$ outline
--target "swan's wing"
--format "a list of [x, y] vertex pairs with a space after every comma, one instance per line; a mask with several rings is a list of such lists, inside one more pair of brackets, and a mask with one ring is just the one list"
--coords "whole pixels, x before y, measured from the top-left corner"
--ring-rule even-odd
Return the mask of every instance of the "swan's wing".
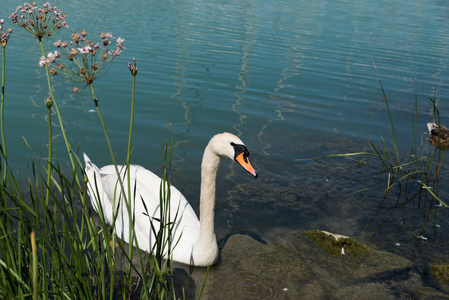
[[[136, 214], [140, 212], [145, 216], [147, 211], [151, 218], [155, 229], [159, 231], [160, 209], [160, 197], [161, 179], [153, 173], [140, 166], [133, 170], [132, 177], [136, 179], [135, 198], [133, 194], [131, 198], [135, 199], [136, 215], [136, 221], [135, 226], [144, 231], [151, 227], [149, 223], [149, 218], [140, 217]], [[169, 216], [170, 222], [174, 224], [172, 235], [173, 243], [178, 244], [177, 248], [192, 245], [197, 241], [199, 234], [199, 221], [193, 209], [186, 199], [179, 190], [172, 186], [170, 188], [170, 205]], [[133, 183], [130, 184], [134, 187]]]
[[[144, 250], [150, 251], [154, 238], [152, 231], [150, 222], [152, 222], [155, 230], [159, 231], [160, 207], [160, 198], [159, 198], [161, 179], [156, 175], [150, 171], [135, 165], [130, 165], [130, 180], [132, 205], [131, 207], [134, 218], [134, 226], [140, 248]], [[99, 202], [106, 220], [111, 225], [113, 221], [113, 212], [119, 210], [115, 226], [116, 232], [118, 236], [129, 243], [128, 216], [129, 216], [127, 206], [123, 201], [123, 197], [118, 197], [121, 190], [116, 171], [114, 166], [110, 165], [100, 169], [92, 176], [87, 172], [92, 190], [89, 194], [95, 210], [100, 213], [99, 208], [93, 199], [91, 193], [96, 193], [97, 189], [100, 196]], [[170, 220], [175, 223], [173, 235], [173, 244], [179, 243], [175, 249], [184, 248], [195, 243], [199, 235], [199, 221], [194, 211], [183, 195], [175, 188], [175, 187], [171, 186], [171, 192], [170, 208]], [[128, 195], [128, 181], [124, 167], [118, 166], [125, 189], [126, 195]], [[129, 195], [126, 199], [130, 199]], [[116, 209], [113, 209], [114, 204]]]

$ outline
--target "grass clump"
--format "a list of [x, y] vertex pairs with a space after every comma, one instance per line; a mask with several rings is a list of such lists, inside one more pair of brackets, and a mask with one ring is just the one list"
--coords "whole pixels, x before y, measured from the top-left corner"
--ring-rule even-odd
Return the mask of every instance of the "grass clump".
[[[318, 230], [309, 230], [304, 233], [308, 237], [324, 249], [333, 255], [338, 256], [348, 255], [363, 256], [367, 255], [368, 253], [372, 251], [369, 247], [355, 240], [348, 237], [332, 234], [324, 231]], [[344, 249], [344, 252], [341, 250]]]
[[[3, 119], [5, 108], [5, 49], [12, 30], [3, 31], [4, 20], [0, 18], [0, 40], [2, 48], [2, 83], [0, 113], [0, 132], [1, 136], [0, 161], [0, 299], [172, 299], [179, 299], [182, 291], [175, 294], [173, 279], [173, 267], [169, 252], [167, 261], [163, 259], [163, 250], [171, 247], [172, 240], [171, 233], [175, 223], [169, 221], [170, 193], [170, 172], [173, 146], [167, 144], [162, 149], [164, 167], [162, 172], [160, 200], [161, 215], [157, 220], [149, 220], [148, 226], [153, 226], [152, 222], [159, 222], [159, 231], [153, 228], [159, 240], [152, 253], [144, 253], [116, 237], [113, 227], [107, 223], [103, 214], [96, 215], [92, 212], [87, 193], [88, 182], [78, 150], [73, 149], [67, 134], [58, 101], [53, 94], [53, 75], [63, 75], [64, 79], [83, 83], [90, 89], [98, 117], [102, 125], [111, 159], [119, 176], [119, 172], [107, 129], [106, 123], [100, 111], [99, 102], [93, 84], [110, 66], [114, 58], [122, 53], [124, 39], [117, 38], [114, 49], [108, 49], [112, 35], [101, 33], [101, 42], [95, 43], [87, 39], [87, 31], [72, 34], [72, 43], [58, 41], [52, 44], [68, 55], [63, 57], [59, 51], [45, 53], [43, 43], [52, 37], [53, 31], [68, 27], [65, 23], [65, 15], [47, 2], [41, 8], [34, 3], [21, 5], [10, 16], [11, 21], [38, 39], [42, 54], [38, 65], [45, 68], [48, 90], [45, 99], [45, 109], [48, 114], [48, 156], [44, 158], [36, 155], [29, 162], [29, 174], [24, 181], [10, 165], [6, 153], [5, 125]], [[55, 136], [51, 115], [56, 117], [67, 151], [69, 166], [63, 169], [53, 156], [52, 145]], [[126, 160], [123, 165], [129, 170], [131, 156], [137, 67], [135, 57], [128, 65], [132, 78], [130, 127]], [[129, 175], [124, 179], [118, 176], [117, 191], [117, 201], [124, 201], [130, 216], [134, 213], [130, 207], [132, 193]], [[135, 237], [134, 224], [130, 222], [130, 235]], [[58, 70], [48, 67], [56, 64]], [[73, 92], [79, 92], [78, 88], [74, 88]]]
[[[411, 128], [410, 135], [414, 137], [409, 151], [404, 152], [399, 149], [399, 137], [396, 133], [394, 119], [390, 109], [389, 102], [377, 69], [374, 65], [376, 71], [379, 78], [379, 82], [390, 125], [388, 134], [390, 138], [385, 138], [379, 129], [380, 143], [375, 143], [368, 139], [368, 150], [359, 152], [330, 154], [310, 159], [296, 159], [296, 161], [311, 160], [332, 168], [369, 178], [374, 185], [363, 187], [347, 195], [352, 196], [368, 191], [379, 192], [375, 199], [377, 205], [367, 226], [366, 230], [374, 229], [371, 238], [373, 238], [380, 232], [384, 225], [393, 222], [397, 219], [401, 222], [410, 218], [415, 218], [417, 214], [422, 214], [423, 224], [413, 223], [412, 226], [421, 226], [415, 229], [414, 236], [422, 236], [431, 234], [426, 223], [437, 219], [437, 211], [449, 207], [447, 202], [440, 194], [440, 181], [447, 149], [439, 147], [432, 147], [430, 143], [422, 143], [423, 140], [428, 140], [432, 132], [423, 134], [418, 117], [418, 101], [416, 95], [414, 101], [414, 110], [411, 117]], [[430, 98], [434, 111], [430, 117], [438, 128], [442, 128], [436, 98]], [[395, 239], [399, 237], [401, 232], [405, 227], [400, 224]]]

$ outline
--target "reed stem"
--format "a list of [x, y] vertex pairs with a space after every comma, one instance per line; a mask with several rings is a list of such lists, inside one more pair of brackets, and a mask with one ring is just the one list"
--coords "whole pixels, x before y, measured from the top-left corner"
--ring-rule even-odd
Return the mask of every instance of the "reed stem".
[[[48, 88], [51, 99], [55, 109], [61, 130], [62, 135], [65, 143], [73, 171], [77, 170], [76, 166], [75, 161], [73, 157], [73, 153], [65, 131], [63, 122], [59, 109], [57, 102], [53, 94], [53, 91], [51, 85], [50, 75], [49, 71], [48, 64], [45, 64], [47, 80]], [[45, 51], [43, 47], [42, 39], [39, 40], [39, 41], [43, 57], [44, 56], [45, 58]], [[80, 187], [81, 189], [81, 184], [80, 184], [78, 176], [75, 176], [75, 181], [79, 189]], [[48, 166], [50, 170], [47, 171], [51, 173], [51, 157], [49, 157]]]
[[3, 184], [6, 180], [7, 168], [6, 169], [7, 162], [7, 158], [6, 143], [4, 129], [4, 105], [5, 83], [5, 65], [6, 61], [5, 56], [5, 47], [2, 47], [2, 87], [1, 94], [0, 115], [0, 122], [1, 130], [2, 142], [1, 149], [3, 153], [3, 162], [4, 162], [2, 167], [4, 168], [3, 173]]

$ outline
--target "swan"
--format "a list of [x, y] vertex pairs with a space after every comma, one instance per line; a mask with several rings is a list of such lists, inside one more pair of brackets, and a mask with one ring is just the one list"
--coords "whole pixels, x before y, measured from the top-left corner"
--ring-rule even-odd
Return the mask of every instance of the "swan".
[[[214, 136], [209, 142], [204, 151], [201, 167], [200, 213], [199, 220], [191, 206], [183, 195], [174, 187], [170, 186], [171, 198], [170, 202], [171, 222], [178, 211], [172, 236], [174, 245], [171, 253], [173, 261], [195, 266], [211, 266], [217, 261], [219, 253], [214, 229], [214, 216], [216, 176], [222, 157], [227, 157], [234, 160], [253, 176], [257, 179], [258, 175], [248, 160], [249, 152], [241, 140], [235, 135], [228, 133], [222, 133]], [[112, 164], [99, 169], [84, 153], [85, 167], [85, 173], [87, 177], [88, 193], [94, 210], [99, 214], [103, 213], [107, 223], [113, 225], [113, 213], [118, 214], [115, 224], [115, 231], [118, 237], [129, 244], [129, 224], [128, 211], [125, 204], [117, 196], [120, 189], [116, 169]], [[147, 252], [151, 251], [155, 238], [151, 229], [150, 220], [159, 217], [160, 202], [159, 198], [161, 179], [155, 174], [139, 165], [130, 165], [131, 200], [131, 207], [134, 214], [134, 228], [138, 247]], [[127, 194], [128, 189], [125, 166], [118, 167]], [[160, 223], [156, 220], [153, 224], [157, 232]], [[114, 202], [116, 207], [114, 211]]]

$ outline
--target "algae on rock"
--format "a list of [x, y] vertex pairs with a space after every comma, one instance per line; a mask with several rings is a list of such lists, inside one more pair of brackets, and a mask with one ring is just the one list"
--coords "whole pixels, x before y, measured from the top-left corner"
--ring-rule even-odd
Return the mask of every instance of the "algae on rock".
[[359, 256], [364, 256], [373, 250], [369, 247], [357, 241], [346, 236], [339, 235], [324, 231], [318, 230], [309, 230], [305, 232], [306, 236], [313, 240], [317, 244], [329, 252], [334, 255], [340, 255], [349, 254]]
[[449, 265], [434, 265], [431, 267], [432, 271], [432, 272], [436, 279], [443, 282], [449, 282]]

